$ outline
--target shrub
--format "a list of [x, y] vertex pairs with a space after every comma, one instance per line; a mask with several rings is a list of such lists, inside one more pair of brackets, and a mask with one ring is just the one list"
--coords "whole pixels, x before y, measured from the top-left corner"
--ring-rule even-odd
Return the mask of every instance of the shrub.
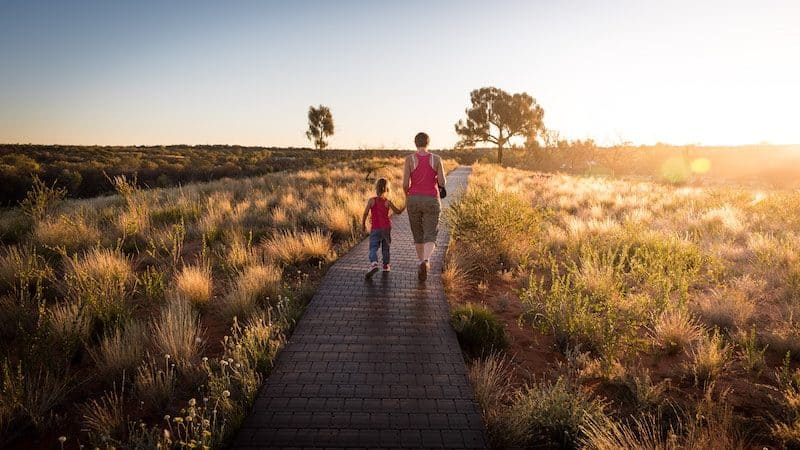
[[532, 317], [535, 325], [543, 331], [552, 333], [560, 350], [564, 351], [579, 346], [585, 350], [606, 358], [613, 358], [628, 344], [637, 338], [638, 331], [643, 322], [641, 310], [652, 306], [639, 304], [643, 301], [648, 301], [650, 297], [632, 296], [624, 297], [625, 301], [618, 301], [616, 297], [606, 298], [591, 294], [581, 280], [575, 265], [562, 275], [555, 264], [551, 267], [551, 274], [548, 286], [543, 278], [531, 275], [528, 288], [521, 293], [521, 300], [527, 309], [526, 315]]
[[0, 212], [0, 241], [6, 245], [20, 243], [30, 231], [32, 227], [32, 220], [28, 217], [18, 210], [4, 210]]
[[760, 348], [755, 326], [753, 326], [749, 333], [740, 332], [739, 337], [740, 337], [741, 353], [740, 351], [742, 365], [745, 370], [752, 372], [761, 372], [761, 371], [765, 365], [765, 353], [769, 345]]
[[182, 270], [177, 274], [175, 282], [175, 293], [179, 299], [185, 300], [198, 308], [202, 308], [206, 306], [211, 299], [213, 293], [211, 272], [208, 267], [194, 266], [184, 266]]
[[451, 312], [451, 323], [457, 334], [460, 345], [465, 352], [472, 356], [477, 356], [491, 352], [505, 350], [509, 344], [503, 325], [487, 307], [470, 303], [454, 308]]
[[167, 275], [154, 266], [148, 266], [138, 277], [138, 285], [140, 285], [146, 299], [152, 302], [159, 301], [163, 299], [167, 281], [166, 280]]
[[691, 242], [671, 237], [659, 237], [651, 235], [646, 235], [632, 242], [634, 252], [630, 262], [630, 272], [632, 280], [649, 291], [654, 299], [665, 302], [671, 294], [676, 293], [680, 302], [685, 303], [688, 298], [689, 288], [699, 279], [704, 260], [701, 252], [697, 245]]
[[65, 259], [65, 281], [67, 292], [73, 301], [86, 305], [92, 316], [104, 324], [118, 321], [127, 314], [125, 304], [129, 290], [135, 279], [129, 260], [118, 251], [96, 248], [87, 253], [81, 259], [77, 256]]
[[186, 367], [196, 360], [202, 350], [202, 338], [204, 331], [200, 326], [197, 314], [189, 303], [176, 298], [163, 307], [159, 316], [152, 325], [151, 336], [153, 344], [159, 355], [168, 355], [175, 360], [179, 367]]
[[28, 192], [25, 198], [20, 204], [21, 210], [36, 222], [40, 221], [54, 212], [61, 204], [66, 195], [66, 190], [55, 186], [48, 186], [35, 174], [32, 179], [32, 188]]
[[12, 246], [7, 248], [4, 254], [0, 255], [0, 292], [18, 291], [27, 291], [35, 288], [37, 284], [41, 285], [42, 282], [52, 276], [52, 269], [47, 264], [44, 258], [37, 254], [36, 250]]
[[468, 247], [476, 262], [475, 266], [484, 276], [502, 269], [514, 267], [529, 256], [532, 250], [532, 237], [538, 233], [541, 219], [537, 213], [516, 194], [478, 188], [469, 192], [447, 210], [446, 215], [450, 228], [451, 237], [462, 246]]
[[584, 391], [575, 382], [560, 376], [555, 382], [538, 382], [526, 387], [516, 393], [510, 406], [498, 421], [498, 430], [497, 435], [503, 444], [513, 448], [575, 448], [583, 437], [583, 428], [590, 423], [605, 419], [605, 404]]

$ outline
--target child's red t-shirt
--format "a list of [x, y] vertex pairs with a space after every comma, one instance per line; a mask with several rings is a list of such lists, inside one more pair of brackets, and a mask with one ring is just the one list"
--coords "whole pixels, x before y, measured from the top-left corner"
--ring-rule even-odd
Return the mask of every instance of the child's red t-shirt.
[[371, 230], [383, 229], [387, 229], [391, 228], [391, 220], [389, 216], [389, 212], [388, 199], [381, 197], [375, 197], [370, 211], [371, 213]]

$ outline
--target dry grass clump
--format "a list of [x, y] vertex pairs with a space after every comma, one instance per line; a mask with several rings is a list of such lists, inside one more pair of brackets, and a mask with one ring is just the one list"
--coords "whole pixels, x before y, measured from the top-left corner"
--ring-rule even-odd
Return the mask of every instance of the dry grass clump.
[[271, 217], [273, 225], [278, 228], [286, 228], [291, 226], [293, 219], [293, 217], [287, 208], [280, 206], [275, 206], [271, 211]]
[[723, 330], [727, 330], [746, 329], [755, 312], [756, 306], [754, 302], [748, 298], [744, 292], [729, 287], [720, 289], [714, 290], [707, 296], [699, 297], [697, 301], [697, 310], [700, 316], [708, 323]]
[[634, 417], [625, 423], [612, 420], [605, 418], [598, 421], [589, 421], [581, 428], [584, 435], [582, 447], [586, 449], [599, 450], [616, 450], [620, 449], [639, 450], [677, 450], [685, 447], [678, 444], [678, 433], [672, 428], [664, 429], [661, 418], [652, 414], [647, 414], [639, 417]]
[[226, 298], [226, 308], [230, 316], [246, 317], [258, 307], [267, 305], [276, 302], [282, 287], [282, 272], [279, 268], [269, 265], [254, 265], [246, 267], [237, 277], [233, 289]]
[[73, 216], [61, 215], [55, 218], [42, 220], [36, 223], [33, 232], [33, 242], [40, 246], [50, 249], [62, 249], [70, 253], [82, 250], [88, 249], [102, 240], [102, 235], [98, 228], [94, 225], [87, 222], [83, 215]]
[[473, 361], [469, 368], [468, 375], [474, 389], [476, 398], [487, 421], [492, 422], [501, 411], [501, 407], [510, 397], [512, 390], [510, 382], [513, 368], [509, 360], [500, 354], [490, 354], [484, 358]]
[[47, 311], [47, 323], [52, 337], [56, 340], [56, 344], [62, 347], [69, 359], [89, 338], [92, 330], [91, 318], [82, 305], [74, 302], [63, 302], [52, 306]]
[[7, 431], [3, 429], [9, 425], [21, 431], [30, 426], [39, 431], [57, 422], [53, 409], [62, 403], [74, 388], [73, 379], [69, 377], [59, 376], [42, 367], [25, 371], [20, 363], [16, 366], [10, 365], [7, 359], [2, 362], [2, 373], [0, 373], [0, 390], [3, 394], [0, 398], [0, 431]]
[[204, 308], [211, 300], [213, 293], [212, 276], [210, 268], [203, 266], [198, 266], [184, 266], [180, 272], [176, 275], [175, 284], [175, 294], [177, 298], [185, 300], [198, 308]]
[[[581, 429], [585, 436], [582, 440], [582, 448], [597, 450], [615, 450], [620, 449], [643, 450], [669, 450], [692, 449], [725, 450], [742, 450], [753, 447], [749, 437], [744, 434], [736, 422], [730, 409], [711, 406], [711, 411], [704, 411], [702, 407], [693, 415], [677, 421], [661, 414], [648, 414], [632, 417], [624, 421], [617, 421], [606, 418], [599, 421], [590, 421]], [[718, 403], [718, 399], [711, 402]]]
[[137, 399], [144, 402], [145, 407], [152, 411], [157, 412], [161, 411], [169, 405], [173, 398], [177, 380], [174, 365], [170, 359], [166, 357], [158, 360], [148, 355], [144, 363], [137, 368], [134, 382], [134, 386]]
[[442, 275], [442, 280], [446, 293], [456, 299], [461, 298], [469, 292], [473, 286], [474, 282], [471, 272], [474, 272], [474, 268], [468, 268], [469, 261], [464, 257], [463, 252], [451, 245], [448, 248]]
[[226, 266], [232, 269], [239, 270], [251, 264], [256, 263], [258, 259], [257, 255], [252, 246], [250, 241], [244, 239], [236, 233], [232, 238], [225, 255], [225, 262]]
[[128, 417], [125, 411], [125, 406], [124, 391], [117, 392], [115, 388], [110, 392], [106, 392], [99, 400], [93, 399], [80, 406], [80, 411], [83, 419], [82, 423], [85, 428], [96, 437], [98, 441], [102, 441], [119, 440], [123, 434], [127, 425]]
[[302, 231], [286, 231], [278, 233], [265, 241], [262, 245], [264, 251], [268, 258], [281, 264], [286, 265], [296, 265], [307, 262], [322, 261], [328, 260], [331, 256], [333, 250], [330, 238], [319, 230], [310, 232]]
[[17, 278], [17, 274], [20, 270], [18, 266], [24, 259], [23, 255], [19, 248], [15, 246], [7, 248], [3, 254], [0, 254], [0, 292], [11, 290], [16, 284]]
[[0, 257], [0, 292], [7, 292], [12, 291], [16, 292], [28, 290], [36, 284], [52, 278], [53, 270], [47, 263], [45, 259], [37, 253], [35, 249], [15, 246], [10, 246], [6, 250]]
[[137, 320], [132, 320], [125, 324], [105, 333], [96, 347], [90, 349], [89, 353], [99, 371], [109, 377], [114, 377], [124, 372], [129, 374], [133, 373], [133, 369], [139, 364], [149, 341], [149, 333], [146, 326]]
[[731, 362], [732, 349], [730, 345], [725, 342], [721, 334], [715, 330], [711, 336], [707, 336], [700, 340], [696, 347], [690, 351], [690, 361], [687, 367], [693, 375], [697, 384], [706, 385], [716, 380], [718, 376], [724, 372]]
[[320, 226], [335, 236], [342, 237], [346, 237], [351, 236], [354, 232], [358, 215], [355, 216], [341, 204], [326, 204], [319, 208], [315, 213], [316, 219]]
[[75, 256], [65, 261], [65, 282], [67, 293], [72, 300], [81, 304], [85, 304], [94, 317], [104, 323], [115, 321], [126, 314], [125, 304], [135, 279], [130, 261], [118, 251], [100, 248], [95, 248], [87, 253], [82, 257]]
[[678, 353], [683, 350], [691, 348], [692, 345], [703, 337], [704, 331], [697, 321], [684, 309], [677, 308], [665, 310], [657, 317], [651, 329], [651, 335], [654, 345], [668, 354], [673, 355]]
[[161, 309], [159, 317], [152, 323], [151, 334], [152, 343], [159, 355], [168, 355], [180, 366], [187, 366], [196, 361], [203, 349], [203, 337], [204, 331], [200, 325], [198, 315], [189, 303], [180, 299], [176, 299], [171, 301]]

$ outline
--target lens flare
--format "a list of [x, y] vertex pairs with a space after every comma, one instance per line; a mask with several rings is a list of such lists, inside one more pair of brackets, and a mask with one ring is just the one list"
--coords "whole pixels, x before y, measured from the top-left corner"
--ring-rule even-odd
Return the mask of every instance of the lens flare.
[[660, 172], [662, 178], [667, 181], [673, 183], [681, 183], [687, 181], [691, 174], [690, 170], [686, 163], [685, 159], [681, 157], [670, 157], [662, 164]]
[[711, 168], [711, 163], [710, 159], [706, 158], [697, 158], [692, 161], [690, 165], [691, 173], [702, 174], [709, 172]]

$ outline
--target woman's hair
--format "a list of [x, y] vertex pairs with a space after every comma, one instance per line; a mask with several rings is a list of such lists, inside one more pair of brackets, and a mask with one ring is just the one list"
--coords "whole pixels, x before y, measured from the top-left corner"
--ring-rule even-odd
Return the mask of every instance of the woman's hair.
[[417, 133], [414, 139], [415, 144], [417, 148], [427, 147], [429, 144], [430, 139], [428, 135], [429, 134], [427, 134], [423, 132], [418, 132], [420, 133]]
[[376, 182], [375, 187], [377, 196], [378, 195], [379, 196], [385, 193], [389, 192], [389, 186], [388, 181], [384, 178], [379, 178]]

